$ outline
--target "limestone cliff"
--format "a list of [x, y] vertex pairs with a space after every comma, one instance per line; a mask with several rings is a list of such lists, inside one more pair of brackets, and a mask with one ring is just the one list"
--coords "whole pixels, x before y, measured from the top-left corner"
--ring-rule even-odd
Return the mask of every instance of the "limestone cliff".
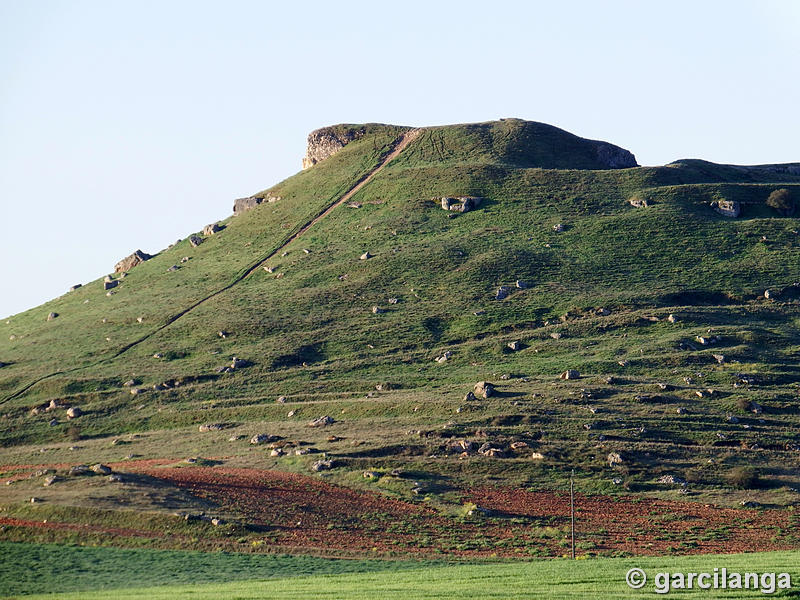
[[336, 125], [315, 130], [310, 133], [308, 137], [306, 156], [303, 159], [302, 164], [304, 170], [328, 158], [343, 148], [349, 143], [362, 137], [365, 132], [365, 128], [351, 125]]

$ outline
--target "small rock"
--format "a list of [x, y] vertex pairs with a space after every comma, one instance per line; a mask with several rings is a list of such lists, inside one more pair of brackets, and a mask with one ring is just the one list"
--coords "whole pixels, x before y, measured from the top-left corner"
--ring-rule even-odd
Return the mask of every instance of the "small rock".
[[380, 477], [380, 473], [376, 471], [365, 471], [362, 473], [362, 477], [368, 479], [379, 479]]
[[121, 475], [116, 473], [111, 473], [113, 474], [108, 475], [107, 479], [109, 482], [116, 483], [120, 483], [124, 480], [123, 479]]
[[508, 343], [507, 346], [510, 350], [515, 351], [519, 351], [522, 347], [520, 342], [515, 340]]
[[49, 421], [49, 426], [57, 426], [59, 423], [57, 419], [51, 419], [53, 420]]
[[58, 481], [59, 479], [56, 475], [47, 476], [43, 484], [44, 487], [48, 487], [52, 485]]
[[271, 449], [270, 456], [275, 457], [279, 457], [284, 455], [286, 453], [281, 449], [279, 448]]
[[687, 414], [687, 413], [686, 409], [682, 407], [678, 407], [676, 410], [676, 412], [678, 415], [682, 415]]
[[536, 460], [543, 460], [545, 457], [542, 453], [538, 452], [533, 452], [530, 457], [531, 459]]
[[175, 272], [181, 268], [177, 265], [173, 265], [166, 269], [167, 272]]
[[450, 351], [446, 351], [441, 355], [437, 357], [436, 357], [435, 361], [438, 363], [443, 363], [449, 360], [452, 356], [452, 352]]
[[721, 354], [712, 354], [713, 358], [719, 363], [717, 364], [723, 364], [725, 360], [725, 355]]
[[373, 257], [373, 256], [369, 251], [365, 252], [360, 256], [360, 260], [367, 260]]
[[620, 454], [616, 452], [613, 452], [608, 454], [607, 458], [608, 462], [611, 467], [622, 464], [623, 460]]
[[560, 379], [564, 380], [579, 379], [581, 374], [576, 370], [567, 370], [560, 374]]
[[399, 300], [398, 298], [389, 298], [388, 301], [388, 303], [394, 305], [398, 304]]
[[192, 247], [196, 247], [200, 245], [204, 240], [198, 236], [196, 235], [192, 235], [189, 237], [189, 241]]
[[674, 314], [670, 314], [667, 318], [667, 321], [671, 323], [676, 323], [678, 319], [677, 318]]
[[323, 427], [331, 425], [336, 422], [332, 417], [326, 415], [321, 417], [320, 417], [313, 420], [308, 423], [308, 427]]
[[385, 309], [382, 308], [378, 306], [373, 306], [372, 308], [372, 312], [375, 314], [381, 314], [386, 312]]
[[476, 398], [475, 394], [471, 391], [464, 396], [463, 401], [466, 402], [471, 402], [476, 400]]
[[565, 230], [565, 226], [561, 223], [559, 223], [553, 226], [553, 230], [556, 232], [562, 232]]
[[284, 404], [287, 400], [285, 396], [279, 396], [276, 401], [278, 403]]
[[184, 264], [190, 260], [190, 258], [191, 257], [185, 256], [180, 259], [180, 263]]
[[515, 284], [517, 288], [521, 289], [525, 289], [529, 288], [529, 284], [526, 282], [522, 280], [517, 280]]
[[82, 284], [75, 284], [69, 288], [69, 291], [72, 292], [82, 287]]
[[563, 334], [559, 332], [553, 332], [549, 334], [552, 339], [557, 340], [561, 339], [563, 336]]
[[47, 321], [51, 321], [58, 317], [59, 316], [58, 313], [52, 312], [50, 312], [47, 317]]

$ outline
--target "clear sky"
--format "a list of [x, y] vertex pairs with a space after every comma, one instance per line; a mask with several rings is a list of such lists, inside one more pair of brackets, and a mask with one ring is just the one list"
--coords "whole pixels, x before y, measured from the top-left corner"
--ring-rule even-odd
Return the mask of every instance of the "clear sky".
[[632, 150], [641, 164], [661, 164], [687, 156], [740, 164], [800, 161], [800, 2], [758, 1], [583, 2], [491, 1], [316, 2], [159, 0], [39, 1], [0, 0], [0, 316], [14, 314], [64, 293], [69, 286], [110, 273], [116, 261], [138, 248], [152, 254], [210, 222], [229, 216], [233, 199], [264, 189], [299, 170], [308, 131], [339, 122], [382, 122], [420, 126], [516, 117], [551, 123], [584, 137], [606, 140]]

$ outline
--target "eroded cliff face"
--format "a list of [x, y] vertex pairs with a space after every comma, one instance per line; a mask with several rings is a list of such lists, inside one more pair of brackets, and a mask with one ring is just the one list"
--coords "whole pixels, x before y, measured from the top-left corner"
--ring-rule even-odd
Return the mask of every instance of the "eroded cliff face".
[[598, 141], [594, 141], [598, 161], [608, 169], [615, 169], [632, 168], [638, 166], [635, 156], [629, 151], [625, 149], [607, 142]]
[[306, 169], [328, 158], [343, 148], [349, 143], [362, 137], [366, 130], [363, 128], [339, 125], [319, 129], [312, 132], [308, 135], [307, 151], [302, 163], [303, 169]]

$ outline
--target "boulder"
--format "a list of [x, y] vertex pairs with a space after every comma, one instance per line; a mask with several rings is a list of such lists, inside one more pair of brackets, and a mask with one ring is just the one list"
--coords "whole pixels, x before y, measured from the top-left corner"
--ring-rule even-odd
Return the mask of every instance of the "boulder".
[[386, 312], [385, 309], [382, 308], [378, 306], [373, 306], [372, 308], [372, 312], [375, 314], [381, 314]]
[[108, 475], [112, 473], [112, 469], [108, 466], [100, 463], [93, 465], [90, 468], [91, 471], [97, 474]]
[[520, 350], [522, 346], [520, 341], [515, 340], [508, 343], [507, 346], [510, 350], [515, 351], [516, 351]]
[[72, 286], [69, 289], [70, 292], [74, 291], [82, 287], [82, 284], [76, 284]]
[[252, 196], [253, 197], [242, 198], [234, 200], [233, 208], [233, 212], [235, 216], [237, 216], [255, 207], [263, 202], [264, 198], [260, 197]]
[[333, 460], [321, 460], [314, 462], [311, 466], [311, 470], [315, 472], [319, 472], [325, 470], [329, 470], [335, 467], [335, 463]]
[[511, 290], [508, 286], [500, 286], [497, 290], [495, 294], [495, 300], [502, 300], [506, 298], [510, 294]]
[[192, 247], [196, 247], [200, 245], [204, 240], [200, 237], [196, 235], [192, 235], [189, 237], [189, 241]]
[[633, 196], [628, 201], [631, 206], [638, 208], [648, 207], [649, 203], [647, 199], [637, 196]]
[[443, 363], [448, 361], [452, 356], [452, 352], [448, 350], [441, 355], [439, 356], [435, 359], [437, 363]]
[[253, 435], [250, 440], [250, 445], [258, 445], [266, 443], [270, 443], [278, 440], [278, 437], [276, 436], [263, 433]]
[[313, 420], [308, 423], [308, 427], [323, 427], [331, 425], [336, 422], [332, 417], [326, 415], [321, 417], [320, 417]]
[[737, 218], [741, 212], [741, 205], [738, 201], [720, 200], [719, 201], [713, 202], [711, 206], [715, 211], [723, 216], [730, 218]]
[[103, 285], [103, 289], [105, 290], [109, 290], [115, 288], [120, 283], [116, 280], [111, 280], [113, 281], [104, 281]]
[[365, 252], [360, 256], [360, 260], [367, 260], [373, 257], [373, 255], [368, 251], [366, 252]]
[[553, 226], [553, 231], [558, 232], [562, 232], [565, 230], [565, 226], [561, 223], [559, 223]]
[[73, 466], [68, 471], [70, 476], [75, 476], [86, 475], [91, 472], [89, 466], [84, 464]]
[[47, 317], [47, 321], [51, 321], [58, 317], [59, 315], [59, 314], [54, 312], [50, 312]]
[[463, 400], [464, 402], [468, 402], [475, 401], [476, 399], [474, 392], [470, 391], [464, 396]]
[[139, 264], [152, 258], [152, 256], [137, 249], [134, 253], [124, 258], [115, 265], [114, 270], [115, 273], [127, 272], [128, 271]]
[[476, 383], [474, 387], [474, 395], [478, 397], [486, 399], [494, 395], [495, 390], [493, 384], [485, 381], [481, 381]]
[[530, 287], [528, 283], [525, 281], [521, 280], [517, 280], [515, 284], [517, 288], [522, 289], [526, 289]]
[[616, 452], [608, 453], [607, 459], [610, 466], [612, 467], [623, 464], [623, 460], [620, 454]]
[[203, 230], [203, 235], [208, 236], [212, 235], [222, 230], [222, 229], [218, 223], [211, 223], [213, 224], [206, 225]]
[[560, 378], [561, 380], [580, 379], [580, 373], [576, 370], [568, 370], [561, 373]]
[[199, 426], [199, 432], [220, 431], [224, 429], [224, 424], [220, 423], [212, 423], [208, 424], [203, 424]]
[[77, 418], [83, 415], [83, 413], [81, 409], [77, 407], [71, 407], [67, 410], [66, 414], [69, 419]]

